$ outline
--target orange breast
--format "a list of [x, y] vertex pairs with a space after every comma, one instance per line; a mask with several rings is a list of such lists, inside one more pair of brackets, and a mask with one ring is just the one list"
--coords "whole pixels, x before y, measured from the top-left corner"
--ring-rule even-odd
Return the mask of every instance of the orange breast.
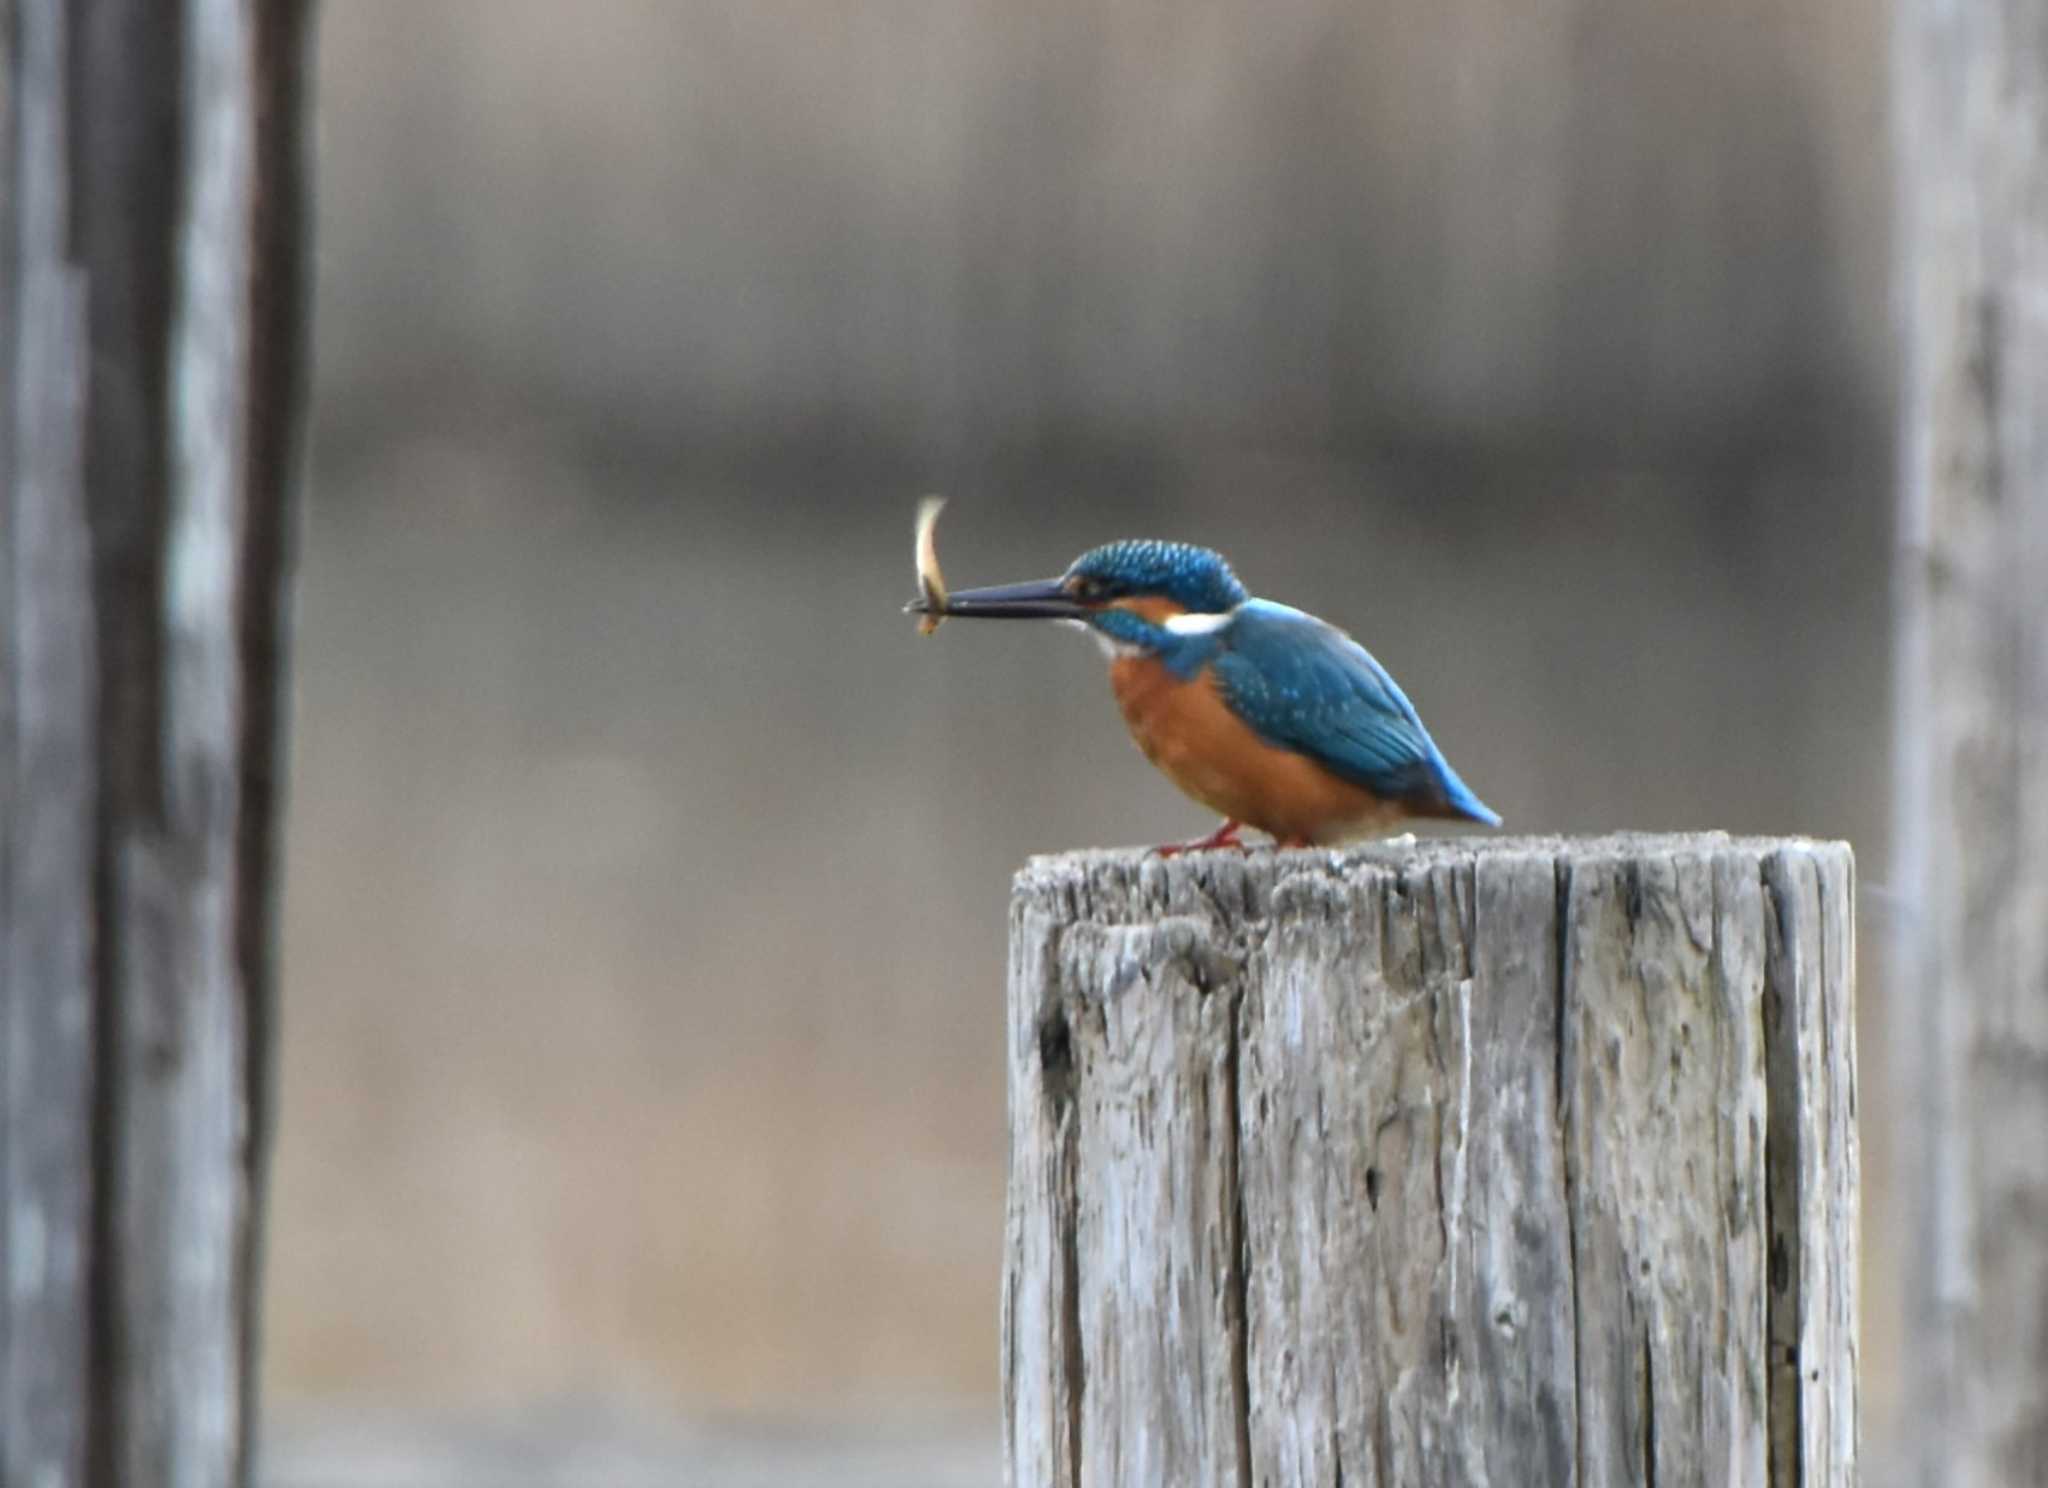
[[1329, 843], [1389, 829], [1403, 814], [1399, 807], [1335, 776], [1307, 757], [1266, 743], [1227, 708], [1208, 670], [1183, 683], [1155, 658], [1122, 658], [1111, 664], [1111, 685], [1134, 739], [1146, 756], [1191, 797], [1220, 814], [1278, 837]]

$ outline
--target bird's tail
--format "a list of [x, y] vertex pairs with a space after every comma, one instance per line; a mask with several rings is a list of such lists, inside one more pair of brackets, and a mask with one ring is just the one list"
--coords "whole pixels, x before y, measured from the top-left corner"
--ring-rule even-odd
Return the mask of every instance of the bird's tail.
[[1440, 756], [1436, 762], [1441, 809], [1433, 814], [1444, 818], [1469, 820], [1493, 827], [1501, 826], [1502, 818], [1482, 801]]

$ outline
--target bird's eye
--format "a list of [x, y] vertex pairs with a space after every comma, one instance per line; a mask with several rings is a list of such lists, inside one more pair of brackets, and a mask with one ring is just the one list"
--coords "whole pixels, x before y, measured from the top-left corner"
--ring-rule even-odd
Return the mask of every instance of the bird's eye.
[[1069, 581], [1069, 589], [1072, 596], [1077, 600], [1088, 603], [1098, 602], [1108, 596], [1108, 585], [1099, 578], [1083, 575]]

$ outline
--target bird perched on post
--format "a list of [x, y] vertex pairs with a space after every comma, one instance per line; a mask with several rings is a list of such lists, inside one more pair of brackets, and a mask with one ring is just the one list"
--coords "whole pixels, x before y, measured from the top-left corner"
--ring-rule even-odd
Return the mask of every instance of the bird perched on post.
[[[1501, 819], [1462, 782], [1431, 738], [1410, 701], [1382, 666], [1344, 632], [1305, 612], [1249, 595], [1220, 553], [1187, 544], [1132, 539], [1082, 553], [1059, 578], [945, 593], [932, 558], [923, 596], [907, 607], [933, 627], [942, 618], [1050, 619], [1089, 629], [1109, 657], [1112, 689], [1137, 745], [1182, 791], [1225, 818], [1210, 836], [1162, 852], [1238, 845], [1237, 833], [1248, 824], [1288, 847], [1331, 843], [1385, 832], [1406, 818], [1438, 818], [1499, 825]], [[920, 567], [930, 547], [929, 519], [920, 528]]]

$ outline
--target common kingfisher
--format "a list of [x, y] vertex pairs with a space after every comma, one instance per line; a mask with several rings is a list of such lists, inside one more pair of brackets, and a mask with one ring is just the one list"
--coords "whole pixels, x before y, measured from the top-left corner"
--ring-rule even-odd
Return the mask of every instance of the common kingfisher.
[[1056, 620], [1090, 630], [1109, 658], [1112, 689], [1136, 744], [1183, 792], [1225, 818], [1210, 836], [1160, 852], [1234, 846], [1244, 825], [1270, 834], [1281, 847], [1327, 844], [1386, 832], [1407, 818], [1463, 819], [1497, 827], [1501, 819], [1466, 786], [1437, 747], [1408, 698], [1376, 659], [1343, 631], [1303, 611], [1249, 595], [1223, 556], [1204, 547], [1153, 540], [1128, 540], [1091, 548], [1054, 579], [925, 595], [907, 608], [934, 617]]

